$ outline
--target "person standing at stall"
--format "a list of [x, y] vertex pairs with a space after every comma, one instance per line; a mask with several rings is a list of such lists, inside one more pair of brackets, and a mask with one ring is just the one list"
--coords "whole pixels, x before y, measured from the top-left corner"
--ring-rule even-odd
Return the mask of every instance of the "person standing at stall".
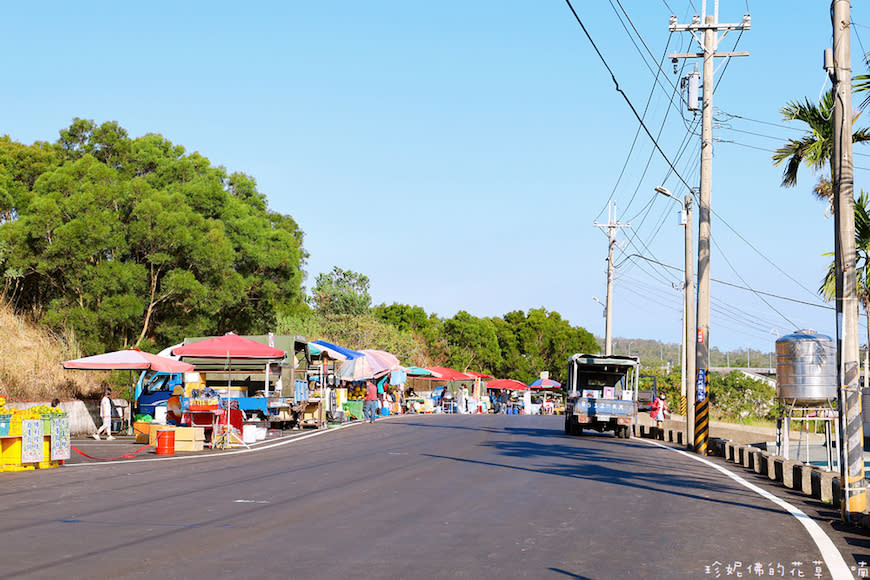
[[375, 419], [375, 413], [379, 404], [378, 392], [375, 384], [370, 381], [366, 381], [366, 393], [364, 399], [363, 409], [364, 421], [371, 423], [373, 423]]

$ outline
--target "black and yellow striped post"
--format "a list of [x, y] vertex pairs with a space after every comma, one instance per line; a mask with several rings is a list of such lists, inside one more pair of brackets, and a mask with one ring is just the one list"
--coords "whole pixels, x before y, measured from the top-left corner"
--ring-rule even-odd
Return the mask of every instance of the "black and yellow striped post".
[[706, 455], [709, 435], [709, 380], [707, 370], [702, 368], [697, 371], [695, 410], [694, 445], [694, 451], [701, 455]]
[[844, 500], [841, 505], [844, 520], [850, 521], [849, 514], [860, 514], [864, 512], [867, 506], [863, 448], [863, 421], [861, 395], [858, 365], [855, 361], [846, 365], [844, 379], [845, 385], [841, 392], [841, 412], [843, 416], [841, 422], [844, 433], [842, 437], [844, 450], [846, 455], [845, 468], [845, 477], [847, 484], [843, 486]]

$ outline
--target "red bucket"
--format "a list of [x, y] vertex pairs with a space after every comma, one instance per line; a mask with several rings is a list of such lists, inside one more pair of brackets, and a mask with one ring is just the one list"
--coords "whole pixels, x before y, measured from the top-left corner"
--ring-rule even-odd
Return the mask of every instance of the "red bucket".
[[162, 429], [164, 430], [158, 430], [156, 439], [157, 441], [156, 454], [161, 455], [174, 455], [174, 450], [175, 434], [174, 430]]

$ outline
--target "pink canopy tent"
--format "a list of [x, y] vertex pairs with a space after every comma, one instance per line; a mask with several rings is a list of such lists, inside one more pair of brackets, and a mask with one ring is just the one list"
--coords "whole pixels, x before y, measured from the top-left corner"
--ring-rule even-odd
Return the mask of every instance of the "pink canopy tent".
[[[137, 349], [126, 349], [62, 362], [64, 369], [85, 370], [151, 370], [160, 372], [175, 373], [191, 372], [195, 369], [193, 365], [177, 360], [141, 351]], [[134, 405], [133, 395], [131, 390], [130, 412]], [[128, 433], [132, 433], [132, 425], [128, 425]], [[126, 419], [132, 419], [132, 415]]]
[[194, 370], [193, 365], [177, 360], [152, 354], [134, 348], [65, 361], [61, 364], [67, 369], [88, 370], [152, 370], [170, 373], [177, 373], [190, 372]]

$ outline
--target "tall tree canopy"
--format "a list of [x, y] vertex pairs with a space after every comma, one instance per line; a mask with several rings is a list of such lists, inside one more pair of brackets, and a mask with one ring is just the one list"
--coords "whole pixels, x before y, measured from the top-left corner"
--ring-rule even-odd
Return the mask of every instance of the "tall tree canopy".
[[235, 331], [241, 333], [263, 332], [273, 327], [277, 314], [302, 304], [303, 261], [302, 232], [291, 217], [268, 211], [265, 199], [251, 177], [212, 166], [206, 158], [153, 133], [132, 140], [119, 124], [76, 119], [55, 144], [20, 145], [6, 138], [0, 141], [0, 264], [7, 296], [18, 309], [40, 314], [49, 325], [74, 330], [86, 352], [149, 343], [166, 345], [186, 336]]
[[335, 266], [331, 272], [318, 274], [312, 292], [312, 302], [319, 313], [329, 316], [358, 316], [368, 312], [372, 301], [369, 292], [370, 283], [367, 276]]

